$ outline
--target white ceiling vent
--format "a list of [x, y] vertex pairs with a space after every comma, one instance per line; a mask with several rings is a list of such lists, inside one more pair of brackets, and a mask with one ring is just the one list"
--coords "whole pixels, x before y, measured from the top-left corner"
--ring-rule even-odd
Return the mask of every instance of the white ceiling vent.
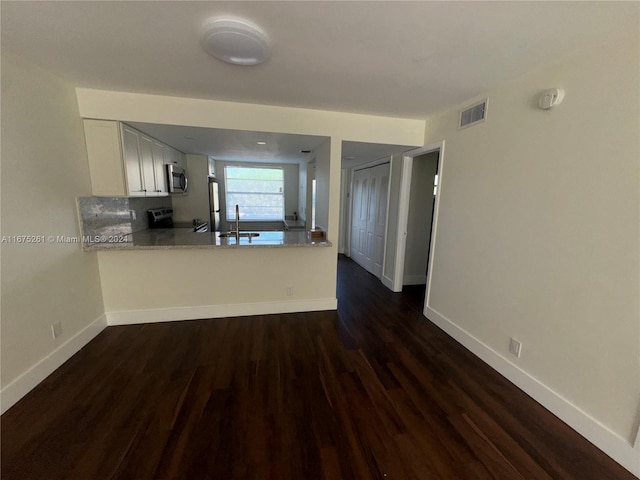
[[464, 110], [460, 111], [458, 129], [465, 128], [467, 127], [483, 121], [486, 119], [486, 113], [487, 109], [488, 99], [484, 99], [484, 100]]

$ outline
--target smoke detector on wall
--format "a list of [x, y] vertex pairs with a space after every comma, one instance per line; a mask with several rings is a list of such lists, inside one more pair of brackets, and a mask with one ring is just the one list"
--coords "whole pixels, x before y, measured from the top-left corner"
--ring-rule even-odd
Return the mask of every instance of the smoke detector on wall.
[[267, 35], [256, 26], [242, 19], [225, 18], [211, 21], [204, 28], [201, 37], [201, 43], [204, 49], [211, 55], [228, 63], [247, 66], [260, 64], [267, 60], [269, 53], [269, 45]]
[[539, 98], [538, 104], [541, 109], [546, 110], [550, 109], [558, 105], [563, 101], [565, 94], [564, 90], [560, 88], [555, 88], [543, 91]]

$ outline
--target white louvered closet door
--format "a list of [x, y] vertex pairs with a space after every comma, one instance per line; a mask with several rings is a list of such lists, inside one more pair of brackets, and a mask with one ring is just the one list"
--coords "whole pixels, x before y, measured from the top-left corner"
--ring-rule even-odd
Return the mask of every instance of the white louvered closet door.
[[352, 225], [351, 258], [380, 279], [382, 272], [382, 266], [384, 253], [387, 204], [388, 200], [389, 164], [383, 164], [377, 166], [355, 171], [353, 181]]

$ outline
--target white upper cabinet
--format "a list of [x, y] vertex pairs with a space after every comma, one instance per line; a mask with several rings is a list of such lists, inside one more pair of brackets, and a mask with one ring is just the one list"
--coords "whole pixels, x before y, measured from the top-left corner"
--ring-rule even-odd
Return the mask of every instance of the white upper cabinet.
[[169, 146], [165, 146], [164, 161], [165, 164], [171, 164], [176, 165], [184, 169], [187, 169], [186, 162], [186, 158], [184, 154], [180, 152]]
[[153, 157], [153, 139], [142, 135], [139, 136], [140, 151], [140, 155], [139, 159], [143, 175], [144, 189], [146, 196], [157, 196], [159, 191], [156, 186], [156, 182]]
[[93, 194], [109, 196], [167, 196], [169, 193], [166, 179], [165, 164], [171, 163], [186, 167], [185, 155], [121, 122], [100, 120], [84, 120], [85, 133]]
[[145, 185], [141, 159], [141, 146], [139, 140], [139, 136], [138, 132], [123, 125], [122, 132], [122, 141], [124, 161], [126, 176], [127, 194], [131, 196], [145, 196]]
[[146, 135], [122, 123], [122, 138], [125, 168], [129, 196], [168, 196], [168, 190], [164, 176], [164, 157], [163, 150], [166, 146]]
[[[92, 189], [93, 195], [102, 196], [127, 196], [127, 190], [125, 172], [125, 166], [123, 160], [123, 145], [121, 145], [121, 134], [117, 122], [98, 120], [84, 120], [84, 126]], [[128, 142], [125, 148], [132, 148]]]
[[164, 157], [164, 152], [168, 147], [157, 141], [153, 141], [152, 147], [153, 167], [155, 182], [155, 192], [159, 197], [168, 193], [168, 188], [166, 176], [166, 171]]

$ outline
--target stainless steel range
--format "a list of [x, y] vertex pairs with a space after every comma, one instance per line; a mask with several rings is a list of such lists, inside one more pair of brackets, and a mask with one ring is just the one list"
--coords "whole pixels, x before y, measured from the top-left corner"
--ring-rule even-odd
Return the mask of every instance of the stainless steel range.
[[173, 209], [168, 207], [161, 208], [151, 209], [147, 210], [148, 220], [150, 229], [169, 228], [189, 228], [198, 233], [208, 232], [208, 223], [195, 218], [192, 222], [173, 222]]

